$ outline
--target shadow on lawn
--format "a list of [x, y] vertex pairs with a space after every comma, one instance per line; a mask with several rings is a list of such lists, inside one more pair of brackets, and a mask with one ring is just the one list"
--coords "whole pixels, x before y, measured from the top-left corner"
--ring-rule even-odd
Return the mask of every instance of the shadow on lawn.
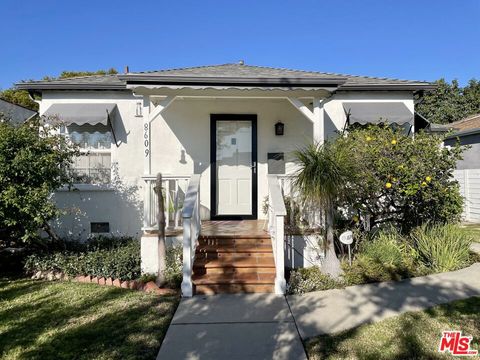
[[[309, 320], [308, 315], [312, 316], [311, 308], [322, 309], [314, 314], [317, 319], [331, 310], [332, 303], [322, 296], [313, 297], [305, 296], [298, 298], [293, 310], [294, 314], [308, 336], [324, 333], [318, 337], [306, 339], [305, 344], [311, 354], [315, 354], [315, 359], [323, 359], [333, 356], [340, 358], [377, 359], [434, 359], [446, 357], [436, 351], [443, 330], [462, 330], [473, 337], [476, 343], [480, 334], [480, 283], [472, 278], [465, 275], [464, 281], [458, 281], [458, 274], [456, 278], [444, 276], [440, 280], [427, 283], [421, 283], [412, 278], [398, 283], [386, 283], [352, 287], [342, 290], [345, 302], [339, 302], [333, 310], [337, 310], [339, 316], [333, 316], [323, 322]], [[399, 312], [420, 310], [426, 308], [425, 312], [409, 312], [386, 322], [381, 326], [367, 328], [369, 323], [391, 317]], [[470, 275], [480, 268], [477, 263]], [[471, 287], [468, 283], [468, 279], [475, 280]], [[468, 298], [459, 302], [449, 303], [464, 298]], [[444, 304], [438, 308], [437, 304]], [[356, 327], [344, 331], [352, 326]]]
[[60, 283], [21, 281], [16, 289], [5, 287], [0, 291], [0, 299], [5, 300], [4, 293], [8, 292], [8, 298], [17, 301], [6, 305], [6, 310], [0, 311], [0, 322], [7, 325], [7, 330], [0, 335], [0, 358], [10, 351], [19, 350], [18, 359], [77, 359], [81, 358], [136, 359], [153, 359], [157, 353], [178, 301], [176, 297], [162, 297], [121, 289], [101, 287], [89, 284]]

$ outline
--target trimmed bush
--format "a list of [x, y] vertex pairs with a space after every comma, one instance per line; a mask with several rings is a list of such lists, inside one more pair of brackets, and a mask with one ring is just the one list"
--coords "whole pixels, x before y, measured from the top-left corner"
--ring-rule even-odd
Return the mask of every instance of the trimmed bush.
[[322, 273], [319, 267], [315, 266], [307, 268], [300, 268], [291, 272], [287, 291], [290, 294], [301, 294], [314, 291], [326, 290], [331, 289], [343, 287], [343, 283], [335, 280], [329, 276]]
[[[43, 255], [32, 255], [27, 258], [25, 265], [27, 273], [33, 274], [39, 271], [63, 273], [72, 277], [79, 275], [86, 275], [124, 280], [133, 280], [141, 278], [145, 282], [155, 280], [156, 274], [147, 274], [141, 277], [140, 241], [130, 238], [117, 238], [101, 237], [82, 244], [71, 242], [68, 247], [69, 251]], [[170, 288], [179, 288], [182, 280], [182, 246], [167, 247], [166, 267], [166, 286]]]
[[140, 275], [140, 243], [134, 239], [124, 240], [119, 244], [115, 244], [114, 247], [92, 250], [78, 253], [70, 252], [61, 252], [45, 255], [32, 255], [27, 258], [25, 265], [25, 270], [29, 273], [34, 273], [38, 271], [46, 271], [61, 272], [70, 276], [83, 275], [88, 275], [107, 278], [109, 277], [124, 280], [130, 280], [137, 279]]
[[413, 230], [411, 235], [417, 249], [420, 259], [424, 264], [435, 272], [443, 272], [456, 270], [468, 265], [471, 259], [470, 254], [470, 246], [473, 241], [472, 237], [463, 229], [455, 225], [448, 224], [446, 225], [438, 225], [430, 226], [424, 225]]
[[182, 246], [173, 246], [167, 248], [166, 259], [166, 270], [165, 275], [166, 283], [167, 287], [174, 289], [180, 288], [183, 276], [182, 272], [183, 260], [183, 250]]

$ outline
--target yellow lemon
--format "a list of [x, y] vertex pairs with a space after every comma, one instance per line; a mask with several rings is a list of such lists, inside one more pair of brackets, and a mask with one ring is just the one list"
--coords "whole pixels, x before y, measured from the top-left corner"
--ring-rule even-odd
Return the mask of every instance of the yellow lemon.
[[366, 139], [366, 141], [370, 141], [373, 139], [369, 136], [367, 136]]
[[429, 182], [433, 179], [429, 176], [428, 176], [424, 179], [428, 182]]
[[426, 186], [428, 184], [425, 182], [426, 181], [422, 182], [422, 186]]
[[397, 144], [397, 142], [394, 138], [391, 142], [392, 146], [393, 145]]
[[389, 182], [387, 182], [385, 186], [388, 190], [389, 189], [392, 187], [392, 184]]

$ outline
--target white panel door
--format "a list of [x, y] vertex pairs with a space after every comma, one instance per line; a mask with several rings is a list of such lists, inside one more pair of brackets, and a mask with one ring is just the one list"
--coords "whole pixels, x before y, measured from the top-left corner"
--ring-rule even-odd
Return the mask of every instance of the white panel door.
[[229, 121], [217, 120], [216, 125], [216, 204], [217, 215], [252, 215], [252, 169], [254, 166], [252, 154], [252, 122], [241, 120], [227, 120]]

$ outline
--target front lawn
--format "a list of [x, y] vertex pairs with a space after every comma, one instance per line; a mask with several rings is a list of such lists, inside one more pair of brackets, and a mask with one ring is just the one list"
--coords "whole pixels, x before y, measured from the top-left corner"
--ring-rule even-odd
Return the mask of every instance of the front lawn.
[[310, 359], [426, 359], [449, 358], [449, 356], [437, 352], [442, 331], [449, 330], [461, 330], [464, 335], [473, 336], [472, 349], [480, 350], [480, 296], [455, 302], [449, 304], [441, 305], [422, 312], [411, 312], [373, 324], [363, 325], [357, 328], [333, 335], [323, 335], [309, 340], [305, 345]]
[[12, 280], [0, 279], [0, 359], [154, 359], [156, 356], [178, 303], [178, 297], [161, 297], [157, 295], [122, 289], [70, 282], [48, 282], [23, 279]]

